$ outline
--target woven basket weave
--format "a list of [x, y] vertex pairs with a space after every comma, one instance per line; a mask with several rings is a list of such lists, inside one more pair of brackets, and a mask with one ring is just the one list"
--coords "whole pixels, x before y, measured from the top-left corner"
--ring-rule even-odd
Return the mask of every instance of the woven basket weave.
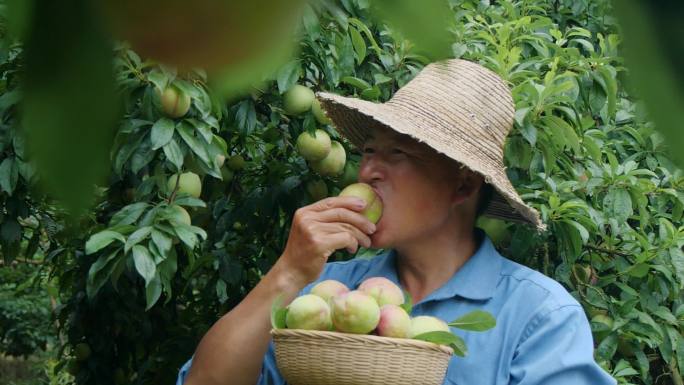
[[452, 348], [432, 343], [418, 340], [351, 334], [336, 332], [302, 330], [294, 329], [274, 329], [270, 331], [273, 338], [278, 369], [290, 385], [401, 385], [406, 384], [439, 385], [443, 383], [449, 361], [453, 352]]

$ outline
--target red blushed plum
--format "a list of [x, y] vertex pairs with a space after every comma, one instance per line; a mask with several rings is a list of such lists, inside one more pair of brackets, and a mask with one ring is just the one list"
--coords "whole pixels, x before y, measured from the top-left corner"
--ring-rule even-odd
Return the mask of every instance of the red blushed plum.
[[402, 291], [398, 286], [388, 279], [383, 277], [371, 277], [362, 282], [358, 289], [359, 290], [371, 296], [375, 299], [379, 306], [382, 306], [388, 304], [400, 305], [404, 303], [404, 295]]
[[411, 325], [411, 320], [407, 312], [399, 306], [391, 304], [386, 304], [380, 308], [380, 320], [376, 330], [378, 335], [388, 337], [403, 338], [407, 338]]
[[344, 294], [350, 291], [348, 287], [342, 283], [338, 281], [334, 280], [324, 280], [314, 286], [311, 290], [310, 294], [316, 295], [320, 297], [327, 302], [329, 301], [331, 297], [332, 297]]

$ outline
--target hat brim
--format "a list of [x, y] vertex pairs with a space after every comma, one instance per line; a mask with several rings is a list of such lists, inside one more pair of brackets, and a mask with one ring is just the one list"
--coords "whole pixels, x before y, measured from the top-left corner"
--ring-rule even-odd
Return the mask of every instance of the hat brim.
[[421, 133], [416, 127], [411, 125], [411, 120], [417, 116], [406, 116], [405, 112], [391, 107], [386, 103], [375, 103], [351, 97], [346, 97], [330, 93], [321, 92], [316, 94], [326, 114], [331, 120], [338, 133], [346, 138], [355, 146], [360, 149], [365, 141], [370, 128], [379, 124], [395, 131], [409, 136], [420, 142], [425, 143], [437, 151], [457, 161], [470, 169], [484, 176], [486, 182], [493, 186], [495, 190], [491, 201], [483, 214], [489, 217], [524, 223], [534, 226], [540, 232], [545, 230], [546, 226], [541, 220], [537, 211], [524, 203], [506, 175], [504, 166], [480, 161], [477, 155], [457, 146], [448, 140]]

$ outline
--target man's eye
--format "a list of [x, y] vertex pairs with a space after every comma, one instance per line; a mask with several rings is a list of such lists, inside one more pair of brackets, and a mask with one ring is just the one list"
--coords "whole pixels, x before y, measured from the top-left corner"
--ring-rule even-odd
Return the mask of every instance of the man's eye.
[[391, 154], [404, 154], [406, 153], [402, 150], [398, 148], [393, 148], [391, 152], [393, 153]]
[[374, 149], [369, 147], [367, 147], [363, 149], [363, 153], [371, 154], [374, 153]]

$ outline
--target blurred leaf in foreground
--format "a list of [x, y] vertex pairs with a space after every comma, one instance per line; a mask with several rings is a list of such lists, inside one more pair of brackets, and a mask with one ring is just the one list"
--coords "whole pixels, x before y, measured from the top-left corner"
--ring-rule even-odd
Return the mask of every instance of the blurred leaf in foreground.
[[306, 0], [258, 0], [244, 1], [222, 0], [199, 0], [191, 3], [184, 0], [149, 0], [142, 2], [135, 0], [107, 0], [102, 3], [102, 12], [115, 36], [130, 42], [134, 50], [145, 58], [156, 60], [181, 69], [199, 67], [214, 75], [212, 79], [216, 89], [228, 96], [232, 93], [244, 90], [270, 72], [274, 71], [291, 56], [291, 49], [296, 41], [295, 34]]
[[452, 56], [451, 46], [453, 42], [453, 36], [448, 29], [453, 19], [453, 12], [446, 0], [424, 0], [420, 1], [410, 0], [373, 0], [371, 9], [380, 20], [387, 23], [416, 45], [416, 53], [421, 53], [433, 61], [444, 59]]
[[[669, 1], [647, 2], [635, 0], [614, 1], [615, 11], [621, 24], [624, 37], [625, 57], [634, 84], [645, 101], [650, 117], [656, 122], [656, 127], [668, 140], [670, 149], [684, 149], [684, 135], [681, 124], [681, 112], [684, 107], [684, 75], [681, 70], [684, 66], [684, 28], [681, 20], [684, 15], [684, 3], [680, 1]], [[680, 151], [671, 151], [671, 155], [680, 167], [684, 167], [684, 154]]]
[[25, 70], [23, 82], [25, 97], [22, 113], [27, 145], [44, 188], [74, 213], [81, 211], [91, 203], [95, 183], [104, 183], [109, 167], [109, 150], [111, 146], [119, 108], [113, 76], [111, 46], [90, 9], [90, 2], [85, 0], [71, 0], [59, 2], [36, 0], [25, 46]]

